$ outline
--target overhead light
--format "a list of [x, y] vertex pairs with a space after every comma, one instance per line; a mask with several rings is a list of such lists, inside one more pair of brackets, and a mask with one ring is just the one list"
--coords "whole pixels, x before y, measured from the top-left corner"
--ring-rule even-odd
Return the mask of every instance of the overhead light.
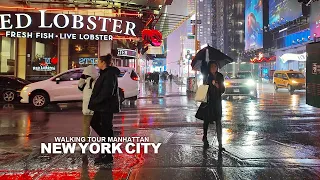
[[287, 30], [289, 28], [286, 28], [279, 30], [279, 34], [280, 33]]
[[120, 8], [121, 7], [121, 3], [119, 3], [115, 2], [114, 5], [116, 7]]

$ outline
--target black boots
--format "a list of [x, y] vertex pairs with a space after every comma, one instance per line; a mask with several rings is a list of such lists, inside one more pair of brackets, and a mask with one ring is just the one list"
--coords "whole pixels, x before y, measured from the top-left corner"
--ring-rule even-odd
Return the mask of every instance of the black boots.
[[204, 144], [204, 148], [208, 148], [209, 147], [209, 143], [206, 136], [203, 136], [202, 140]]

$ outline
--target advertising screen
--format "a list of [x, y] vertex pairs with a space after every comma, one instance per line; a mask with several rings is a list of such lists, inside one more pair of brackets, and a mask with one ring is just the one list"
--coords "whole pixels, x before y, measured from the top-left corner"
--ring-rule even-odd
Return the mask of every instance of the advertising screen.
[[292, 21], [298, 18], [302, 15], [302, 5], [296, 0], [269, 0], [269, 20], [270, 28], [276, 28], [276, 27], [286, 23], [287, 22]]
[[311, 7], [311, 11], [310, 28], [310, 32], [311, 30], [310, 34], [313, 35], [311, 36], [316, 35], [318, 38], [320, 34], [320, 2], [318, 1], [319, 2], [314, 2]]
[[259, 49], [263, 47], [263, 30], [262, 32], [263, 24], [263, 5], [262, 0], [246, 0], [245, 13], [245, 18], [246, 16], [245, 23], [245, 50], [252, 50]]

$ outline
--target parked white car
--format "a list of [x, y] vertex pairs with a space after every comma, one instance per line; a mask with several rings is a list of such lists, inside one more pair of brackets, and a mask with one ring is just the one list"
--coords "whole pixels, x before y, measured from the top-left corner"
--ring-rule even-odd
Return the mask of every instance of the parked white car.
[[[51, 103], [72, 102], [77, 102], [82, 100], [82, 92], [78, 88], [78, 82], [84, 69], [85, 68], [75, 68], [59, 74], [47, 80], [29, 84], [22, 89], [20, 94], [21, 98], [21, 103], [31, 104], [35, 107], [42, 108], [46, 106]], [[133, 68], [125, 67], [118, 67], [121, 72], [118, 78], [120, 93], [121, 102], [123, 102], [125, 99], [136, 100], [139, 94], [139, 77]]]
[[252, 98], [257, 98], [257, 84], [252, 75], [251, 72], [238, 72], [235, 77], [226, 78], [224, 82], [225, 88], [225, 93], [222, 95], [223, 97], [224, 98], [236, 96], [249, 96]]

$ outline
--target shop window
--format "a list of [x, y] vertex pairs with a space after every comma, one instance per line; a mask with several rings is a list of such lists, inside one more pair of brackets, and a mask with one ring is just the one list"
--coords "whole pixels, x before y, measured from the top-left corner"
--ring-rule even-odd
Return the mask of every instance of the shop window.
[[89, 65], [96, 65], [98, 61], [98, 41], [93, 41], [75, 40], [70, 40], [69, 43], [69, 69], [81, 67], [85, 67]]
[[129, 59], [123, 59], [123, 67], [129, 67]]
[[27, 42], [27, 50], [26, 79], [30, 81], [38, 81], [47, 79], [57, 74], [58, 56], [58, 39], [56, 38], [54, 39], [28, 39]]
[[16, 47], [16, 40], [12, 38], [2, 37], [0, 35], [0, 75], [9, 75], [14, 76], [15, 68]]

